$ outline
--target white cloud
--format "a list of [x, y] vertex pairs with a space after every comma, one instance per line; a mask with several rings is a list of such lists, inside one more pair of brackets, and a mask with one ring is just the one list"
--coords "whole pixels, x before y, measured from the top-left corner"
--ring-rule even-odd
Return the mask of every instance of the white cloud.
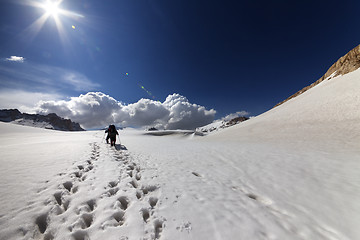
[[171, 129], [194, 129], [194, 128], [206, 125], [212, 122], [214, 118], [216, 111], [212, 109], [210, 110], [206, 110], [205, 107], [195, 104], [191, 104], [186, 97], [182, 96], [178, 94], [173, 94], [168, 96], [163, 104], [170, 112], [168, 121], [165, 125], [166, 128]]
[[113, 123], [123, 126], [145, 127], [154, 126], [158, 128], [173, 129], [194, 129], [212, 122], [214, 118], [216, 111], [212, 109], [207, 111], [203, 106], [190, 103], [186, 98], [178, 94], [169, 95], [163, 103], [147, 99], [141, 99], [137, 102], [132, 104], [124, 104], [109, 96], [100, 92], [89, 92], [78, 97], [73, 97], [67, 101], [40, 101], [37, 106], [36, 112], [46, 114], [53, 112], [65, 118], [69, 118], [87, 128], [101, 127]]
[[[118, 114], [116, 119], [120, 122], [123, 121], [123, 124], [127, 125], [140, 126], [147, 126], [154, 125], [160, 127], [165, 127], [163, 122], [166, 122], [170, 112], [161, 102], [155, 101], [148, 99], [140, 99], [138, 102], [124, 106], [123, 109], [122, 116]], [[126, 113], [127, 118], [123, 120], [124, 113]]]
[[25, 58], [24, 57], [16, 56], [10, 56], [9, 58], [5, 58], [6, 61], [17, 62], [24, 62], [25, 60]]
[[38, 103], [36, 111], [43, 114], [55, 113], [62, 117], [69, 118], [73, 121], [80, 123], [84, 128], [90, 128], [104, 126], [110, 123], [114, 123], [114, 114], [121, 112], [122, 107], [121, 103], [109, 96], [99, 92], [90, 92], [84, 95], [80, 95], [79, 97], [73, 97], [67, 101], [62, 100], [60, 101], [41, 101]]

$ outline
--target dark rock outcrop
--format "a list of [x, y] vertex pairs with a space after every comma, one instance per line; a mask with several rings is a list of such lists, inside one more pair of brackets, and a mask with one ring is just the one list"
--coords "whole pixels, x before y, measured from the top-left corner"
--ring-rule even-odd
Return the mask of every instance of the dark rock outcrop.
[[231, 119], [228, 123], [227, 121], [226, 126], [232, 126], [241, 122], [248, 120], [249, 118], [242, 116], [238, 117]]
[[308, 86], [302, 89], [285, 100], [281, 102], [274, 106], [274, 108], [301, 94], [305, 92], [325, 80], [329, 80], [334, 77], [341, 75], [344, 75], [360, 68], [360, 45], [358, 45], [358, 46], [354, 48], [345, 55], [335, 62], [322, 77], [315, 82]]
[[[42, 123], [47, 124], [46, 127], [51, 129], [65, 131], [84, 131], [84, 129], [77, 123], [72, 122], [70, 119], [65, 119], [58, 116], [54, 113], [49, 114], [47, 115], [33, 114], [21, 113], [19, 110], [15, 109], [3, 109], [5, 110], [0, 110], [0, 121], [5, 122], [12, 122], [20, 120], [22, 120], [22, 122]], [[27, 124], [22, 124], [25, 125]]]
[[237, 124], [245, 121], [249, 119], [248, 117], [240, 116], [238, 117], [233, 118], [230, 120], [220, 120], [216, 122], [216, 124], [213, 123], [196, 129], [196, 133], [205, 133], [203, 134], [209, 133], [214, 131], [218, 131], [218, 130], [227, 128]]

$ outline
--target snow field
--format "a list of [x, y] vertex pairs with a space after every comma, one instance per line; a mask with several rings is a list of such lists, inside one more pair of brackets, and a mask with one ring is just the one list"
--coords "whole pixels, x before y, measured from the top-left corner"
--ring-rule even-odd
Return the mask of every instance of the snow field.
[[[26, 168], [11, 173], [18, 174], [16, 178], [27, 177], [32, 187], [26, 192], [22, 192], [22, 201], [18, 203], [16, 207], [3, 212], [0, 219], [1, 224], [0, 239], [120, 239], [128, 239], [129, 234], [131, 238], [156, 239], [160, 237], [163, 226], [163, 220], [155, 214], [158, 203], [157, 191], [159, 187], [151, 181], [142, 181], [142, 169], [125, 150], [121, 150], [118, 144], [118, 151], [101, 142], [102, 132], [95, 133], [97, 142], [86, 143], [88, 149], [80, 154], [84, 155], [68, 164], [72, 166], [59, 171], [54, 175], [41, 172], [42, 168], [37, 170], [41, 174], [52, 176], [47, 180], [38, 182], [38, 175], [24, 171], [32, 166], [18, 166]], [[17, 186], [7, 192], [8, 199], [2, 199], [2, 203], [11, 205]], [[53, 166], [58, 170], [62, 163], [50, 160]], [[37, 151], [28, 150], [27, 154], [37, 153]], [[86, 136], [87, 140], [94, 140], [92, 136]], [[1, 186], [2, 193], [6, 190], [3, 184]], [[83, 143], [75, 143], [79, 148]], [[78, 150], [68, 149], [70, 153]], [[31, 195], [26, 199], [27, 194]]]
[[165, 239], [239, 239], [280, 240], [284, 239], [305, 240], [347, 240], [360, 239], [360, 176], [360, 110], [360, 70], [325, 81], [301, 95], [272, 110], [233, 127], [202, 137], [189, 135], [188, 131], [175, 131], [146, 135], [143, 131], [127, 129], [120, 132], [122, 146], [112, 147], [105, 144], [103, 131], [93, 131], [77, 133], [67, 133], [0, 123], [0, 167], [0, 239], [61, 239], [83, 240], [88, 239], [144, 240]]
[[[312, 141], [302, 142], [296, 138], [289, 139], [288, 143], [263, 141], [253, 142], [216, 141], [207, 137], [194, 137], [184, 134], [153, 136], [144, 135], [141, 131], [131, 130], [120, 131], [122, 146], [117, 145], [116, 149], [104, 143], [103, 132], [61, 133], [55, 131], [30, 128], [33, 132], [21, 126], [11, 125], [13, 135], [20, 130], [26, 149], [20, 151], [22, 164], [10, 164], [7, 170], [3, 170], [1, 177], [2, 206], [14, 206], [2, 209], [0, 219], [0, 239], [197, 239], [232, 239], [235, 235], [239, 239], [354, 239], [358, 235], [359, 213], [358, 174], [358, 153], [354, 149], [325, 147]], [[13, 140], [1, 137], [3, 152], [10, 154], [5, 159], [16, 161], [17, 138]], [[47, 141], [46, 148], [54, 154], [40, 154]], [[7, 187], [5, 179], [12, 179], [13, 185]], [[31, 164], [24, 164], [28, 161], [35, 161]]]
[[[356, 190], [358, 186], [358, 178], [355, 170], [351, 170], [351, 166], [341, 166], [341, 160], [345, 157], [355, 165], [359, 155], [344, 155], [310, 149], [306, 152], [292, 147], [290, 142], [288, 146], [265, 143], [225, 143], [209, 141], [206, 137], [196, 141], [167, 137], [167, 140], [152, 138], [139, 143], [144, 147], [134, 150], [150, 153], [149, 149], [158, 149], [151, 154], [151, 158], [157, 159], [160, 175], [157, 180], [163, 184], [162, 188], [163, 192], [170, 201], [166, 203], [166, 207], [161, 214], [167, 219], [164, 233], [165, 239], [228, 239], [237, 236], [242, 236], [238, 239], [351, 239], [359, 234], [356, 229], [359, 220], [355, 213], [359, 211], [358, 196]], [[181, 229], [180, 221], [192, 228], [186, 238], [174, 229]], [[132, 139], [127, 137], [127, 141], [131, 147]], [[155, 147], [161, 145], [161, 150]]]

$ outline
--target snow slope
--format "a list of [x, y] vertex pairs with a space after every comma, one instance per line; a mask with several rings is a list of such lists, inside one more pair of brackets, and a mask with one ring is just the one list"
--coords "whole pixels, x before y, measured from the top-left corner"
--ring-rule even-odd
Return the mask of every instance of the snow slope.
[[307, 134], [311, 134], [322, 140], [331, 139], [331, 140], [341, 141], [340, 137], [343, 137], [344, 143], [347, 144], [358, 143], [360, 126], [359, 122], [360, 116], [360, 68], [356, 71], [322, 82], [304, 93], [290, 100], [282, 105], [248, 121], [242, 123], [232, 128], [219, 133], [217, 139], [228, 139], [239, 140], [239, 138], [259, 138], [271, 140], [281, 138], [285, 140], [289, 139], [297, 139], [300, 137], [306, 137]]
[[75, 132], [60, 132], [0, 123], [0, 147], [2, 156], [0, 162], [0, 239], [122, 239], [307, 239], [360, 239], [360, 192], [360, 161], [360, 97], [360, 71], [343, 75], [320, 84], [301, 95], [266, 113], [230, 128], [202, 137], [180, 134], [147, 135], [141, 131], [128, 129], [120, 132], [122, 147], [112, 148], [103, 142], [103, 131]]

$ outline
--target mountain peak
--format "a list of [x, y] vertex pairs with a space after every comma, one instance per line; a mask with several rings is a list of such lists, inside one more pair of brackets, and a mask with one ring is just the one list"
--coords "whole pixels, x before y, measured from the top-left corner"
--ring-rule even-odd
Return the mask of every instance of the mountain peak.
[[360, 68], [360, 45], [358, 45], [347, 53], [347, 54], [343, 56], [334, 63], [322, 77], [315, 82], [308, 86], [302, 89], [285, 100], [281, 102], [274, 106], [274, 108], [301, 94], [325, 80], [330, 80], [330, 79], [340, 75], [344, 75]]
[[329, 77], [335, 72], [334, 77], [338, 76], [339, 75], [344, 75], [358, 69], [360, 66], [360, 45], [358, 45], [358, 46], [349, 51], [347, 54], [342, 57], [330, 67], [328, 71], [320, 79], [324, 80], [325, 79]]

